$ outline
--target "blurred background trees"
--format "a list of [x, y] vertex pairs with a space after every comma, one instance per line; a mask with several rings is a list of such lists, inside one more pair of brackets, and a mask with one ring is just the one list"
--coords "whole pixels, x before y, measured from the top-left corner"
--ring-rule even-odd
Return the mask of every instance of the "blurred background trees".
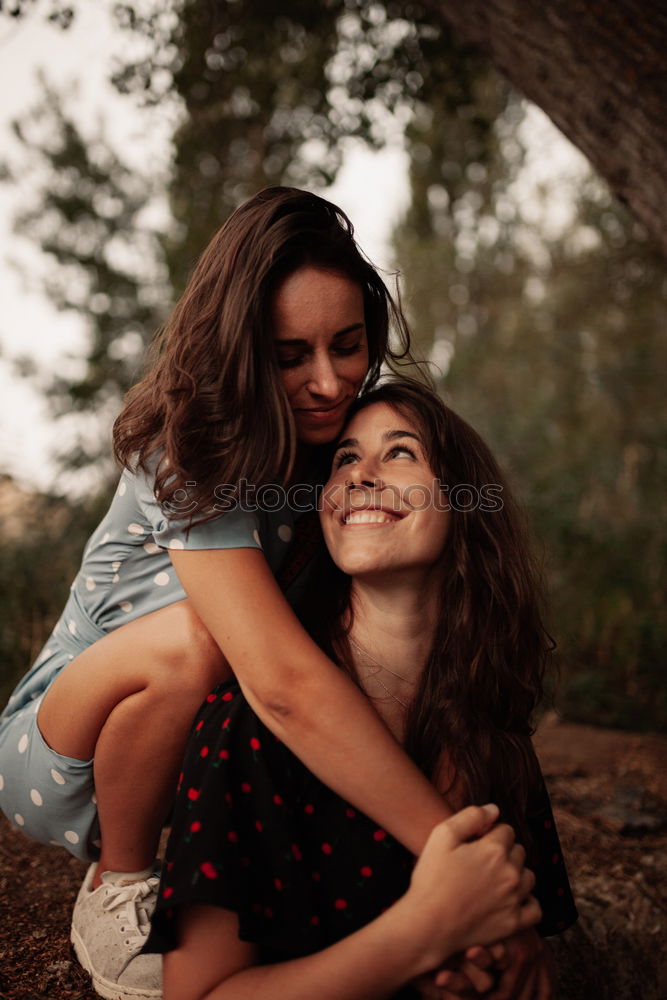
[[[546, 565], [562, 676], [556, 704], [571, 718], [611, 725], [658, 728], [667, 724], [665, 561], [667, 542], [663, 512], [667, 466], [667, 415], [662, 400], [667, 348], [663, 332], [667, 289], [665, 259], [594, 174], [583, 176], [558, 232], [547, 224], [551, 191], [533, 186], [527, 197], [526, 138], [532, 124], [528, 105], [477, 51], [457, 41], [433, 12], [414, 3], [329, 0], [321, 5], [299, 0], [287, 8], [265, 0], [142, 2], [114, 5], [124, 55], [110, 72], [117, 90], [146, 111], [168, 107], [173, 118], [173, 159], [168, 171], [131, 167], [101, 129], [92, 141], [82, 135], [65, 99], [45, 86], [39, 106], [15, 125], [30, 164], [38, 165], [33, 202], [22, 210], [16, 224], [51, 256], [46, 292], [60, 306], [86, 316], [90, 347], [78, 377], [52, 379], [49, 390], [56, 411], [84, 414], [79, 445], [61, 460], [109, 470], [107, 433], [123, 394], [141, 370], [144, 346], [179, 292], [199, 251], [233, 208], [261, 186], [283, 182], [322, 190], [340, 168], [344, 140], [355, 136], [376, 148], [401, 133], [410, 159], [411, 203], [392, 240], [419, 349], [434, 362], [443, 394], [490, 442], [529, 509]], [[94, 527], [105, 489], [90, 503], [51, 498], [50, 508], [67, 524], [68, 554], [43, 566], [48, 520], [43, 513], [3, 543], [9, 569], [0, 579], [5, 689], [27, 667], [33, 648], [58, 614], [86, 532]], [[61, 26], [77, 5], [53, 4], [53, 17]], [[8, 183], [23, 166], [10, 163], [4, 168]]]

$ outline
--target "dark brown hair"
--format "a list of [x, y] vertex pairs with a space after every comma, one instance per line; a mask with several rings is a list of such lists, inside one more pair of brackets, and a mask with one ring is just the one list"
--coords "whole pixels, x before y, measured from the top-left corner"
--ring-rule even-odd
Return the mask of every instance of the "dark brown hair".
[[[339, 208], [322, 198], [294, 188], [276, 187], [264, 190], [238, 208], [215, 235], [203, 253], [174, 311], [152, 346], [150, 371], [130, 392], [114, 427], [114, 451], [119, 462], [126, 467], [138, 466], [148, 472], [150, 456], [161, 455], [155, 483], [157, 500], [163, 504], [179, 490], [187, 492], [189, 505], [198, 507], [197, 521], [217, 515], [210, 509], [216, 485], [236, 485], [242, 478], [256, 485], [285, 482], [295, 458], [296, 440], [293, 417], [280, 380], [273, 341], [271, 303], [278, 285], [294, 270], [307, 265], [341, 273], [362, 286], [369, 351], [369, 370], [364, 386], [373, 387], [384, 362], [410, 361], [408, 331], [399, 305], [395, 304], [378, 273], [357, 247], [351, 222]], [[389, 347], [390, 324], [394, 327], [397, 347]]]
[[[493, 456], [478, 434], [431, 390], [411, 379], [390, 380], [362, 397], [353, 405], [347, 419], [377, 403], [385, 403], [411, 419], [421, 431], [426, 454], [435, 477], [448, 488], [452, 504], [448, 534], [442, 558], [446, 567], [439, 595], [439, 612], [433, 646], [407, 714], [405, 748], [424, 772], [433, 780], [444, 755], [469, 802], [497, 801], [504, 817], [529, 841], [525, 825], [528, 796], [538, 787], [539, 770], [531, 743], [533, 713], [540, 699], [547, 658], [554, 645], [543, 624], [540, 574], [530, 550], [527, 525]], [[323, 586], [330, 597], [317, 587], [318, 609], [306, 607], [304, 618], [312, 634], [354, 676], [347, 635], [351, 626], [350, 581], [325, 555], [322, 562]], [[481, 503], [468, 503], [468, 497], [481, 498]]]

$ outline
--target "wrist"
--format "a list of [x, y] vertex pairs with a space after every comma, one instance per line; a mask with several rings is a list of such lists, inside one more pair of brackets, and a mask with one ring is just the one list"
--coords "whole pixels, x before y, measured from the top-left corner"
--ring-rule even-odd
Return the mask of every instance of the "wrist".
[[434, 829], [454, 814], [444, 799], [433, 789], [434, 794], [421, 816], [421, 821], [417, 830], [413, 818], [413, 835], [410, 843], [402, 842], [417, 858], [421, 854]]
[[410, 979], [418, 977], [435, 969], [453, 955], [457, 949], [452, 930], [443, 922], [441, 913], [433, 914], [423, 900], [414, 898], [413, 890], [409, 889], [383, 916], [391, 915], [395, 922], [400, 936], [401, 947], [405, 954], [405, 959], [410, 967], [408, 971]]

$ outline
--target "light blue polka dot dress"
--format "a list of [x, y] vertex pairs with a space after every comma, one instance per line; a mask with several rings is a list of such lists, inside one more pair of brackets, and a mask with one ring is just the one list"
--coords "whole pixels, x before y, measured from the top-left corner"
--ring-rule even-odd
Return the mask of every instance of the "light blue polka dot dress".
[[64, 846], [85, 860], [95, 856], [100, 843], [91, 764], [57, 754], [43, 741], [35, 720], [42, 696], [62, 668], [94, 642], [121, 625], [187, 597], [170, 562], [169, 549], [204, 549], [249, 548], [262, 549], [273, 572], [278, 573], [288, 548], [298, 514], [287, 504], [270, 511], [231, 510], [208, 522], [186, 530], [183, 521], [169, 520], [154, 498], [152, 475], [124, 470], [108, 512], [87, 543], [83, 559], [62, 615], [33, 666], [18, 684], [0, 718], [0, 808], [16, 826], [35, 839]]

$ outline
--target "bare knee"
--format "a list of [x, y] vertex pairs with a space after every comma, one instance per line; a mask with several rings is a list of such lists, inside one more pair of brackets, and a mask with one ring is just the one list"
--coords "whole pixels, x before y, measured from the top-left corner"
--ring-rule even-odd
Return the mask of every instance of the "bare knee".
[[126, 699], [141, 697], [166, 718], [188, 717], [193, 714], [213, 687], [231, 676], [231, 670], [212, 637], [187, 601], [182, 601], [123, 625], [91, 645], [64, 668], [48, 689], [39, 710], [38, 720], [41, 733], [46, 742], [59, 753], [85, 761], [93, 756], [100, 733], [110, 717]]

